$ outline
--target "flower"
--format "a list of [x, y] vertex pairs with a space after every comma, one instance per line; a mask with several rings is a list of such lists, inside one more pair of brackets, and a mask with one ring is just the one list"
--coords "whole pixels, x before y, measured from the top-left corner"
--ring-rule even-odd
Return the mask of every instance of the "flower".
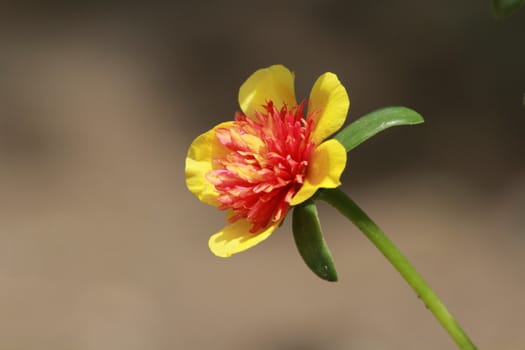
[[239, 91], [239, 104], [242, 112], [237, 112], [233, 121], [223, 122], [196, 138], [190, 146], [186, 160], [186, 183], [189, 190], [205, 203], [227, 211], [227, 225], [209, 238], [209, 247], [214, 254], [221, 257], [227, 257], [250, 248], [264, 240], [281, 224], [290, 207], [301, 203], [312, 197], [319, 188], [334, 188], [340, 186], [340, 177], [346, 164], [346, 150], [337, 140], [325, 140], [344, 124], [350, 102], [345, 89], [334, 73], [324, 73], [317, 79], [312, 88], [309, 99], [298, 104], [295, 97], [293, 73], [280, 64], [257, 70], [242, 85]]

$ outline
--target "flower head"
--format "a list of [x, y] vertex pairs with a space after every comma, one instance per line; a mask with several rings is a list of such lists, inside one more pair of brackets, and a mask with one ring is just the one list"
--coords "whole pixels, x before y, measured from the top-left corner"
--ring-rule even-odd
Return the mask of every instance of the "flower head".
[[242, 112], [237, 112], [233, 121], [222, 123], [196, 138], [190, 146], [186, 160], [186, 185], [201, 201], [227, 211], [227, 225], [209, 239], [209, 247], [215, 255], [226, 257], [252, 247], [267, 238], [284, 219], [290, 207], [301, 203], [308, 199], [320, 188], [334, 188], [340, 185], [339, 180], [346, 163], [346, 150], [337, 140], [323, 141], [343, 125], [349, 106], [349, 100], [345, 89], [333, 73], [325, 73], [318, 78], [311, 91], [309, 100], [298, 104], [295, 98], [293, 74], [281, 64], [256, 71], [244, 82], [239, 91], [239, 102]]

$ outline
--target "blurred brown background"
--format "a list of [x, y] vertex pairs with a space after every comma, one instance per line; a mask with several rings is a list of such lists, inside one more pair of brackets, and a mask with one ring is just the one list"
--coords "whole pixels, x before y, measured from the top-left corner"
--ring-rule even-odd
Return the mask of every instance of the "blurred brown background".
[[307, 350], [454, 349], [454, 344], [390, 265], [353, 226], [326, 206], [321, 206], [322, 222], [338, 268], [340, 283], [332, 284], [319, 280], [306, 268], [296, 251], [288, 222], [266, 242], [250, 251], [225, 260], [214, 257], [207, 249], [207, 237], [223, 225], [223, 215], [204, 205], [185, 189], [183, 172], [186, 149], [194, 137], [220, 122], [233, 118], [239, 85], [256, 69], [276, 63], [283, 63], [296, 72], [297, 96], [306, 96], [316, 76], [328, 70], [337, 73], [352, 99], [349, 121], [385, 105], [406, 105], [426, 116], [425, 125], [390, 129], [352, 151], [344, 178], [345, 190], [378, 222], [424, 275], [481, 349], [525, 349], [525, 215], [525, 107], [521, 106], [525, 85], [525, 8], [506, 21], [493, 20], [488, 1], [385, 2], [305, 1], [147, 3], [39, 1], [3, 1], [0, 10], [0, 349], [238, 349]]

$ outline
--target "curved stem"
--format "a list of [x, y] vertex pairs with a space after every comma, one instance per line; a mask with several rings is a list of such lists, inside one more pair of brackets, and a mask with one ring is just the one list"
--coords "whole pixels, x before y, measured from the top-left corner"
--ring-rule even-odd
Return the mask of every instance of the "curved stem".
[[476, 347], [438, 297], [425, 281], [392, 242], [358, 205], [351, 200], [345, 193], [338, 189], [322, 189], [317, 192], [317, 198], [325, 201], [330, 204], [351, 221], [362, 231], [383, 254], [409, 284], [432, 313], [441, 324], [456, 343], [460, 349], [476, 350]]

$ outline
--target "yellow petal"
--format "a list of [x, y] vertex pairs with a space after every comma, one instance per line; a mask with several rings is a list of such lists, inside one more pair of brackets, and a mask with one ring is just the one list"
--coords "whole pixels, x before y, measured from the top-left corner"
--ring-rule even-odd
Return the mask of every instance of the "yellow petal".
[[319, 77], [312, 88], [310, 95], [309, 106], [309, 112], [318, 111], [315, 116], [316, 124], [315, 124], [312, 137], [315, 142], [319, 143], [341, 128], [345, 121], [348, 111], [350, 105], [350, 101], [345, 88], [340, 82], [335, 74], [327, 72]]
[[186, 184], [189, 190], [197, 196], [203, 202], [214, 206], [218, 206], [217, 193], [213, 185], [207, 180], [205, 175], [210, 171], [217, 167], [213, 163], [213, 159], [224, 156], [227, 149], [220, 143], [215, 135], [215, 130], [219, 128], [225, 128], [229, 127], [234, 123], [230, 121], [218, 125], [212, 129], [202, 134], [195, 139], [190, 146], [188, 152], [186, 159], [185, 171], [186, 179]]
[[252, 228], [252, 223], [245, 219], [240, 219], [226, 226], [221, 230], [209, 238], [209, 248], [216, 256], [223, 257], [229, 257], [233, 254], [244, 251], [256, 245], [269, 237], [278, 225], [279, 223], [274, 224], [255, 234], [248, 231]]
[[301, 188], [292, 199], [291, 204], [293, 206], [301, 203], [313, 196], [319, 188], [337, 188], [340, 184], [340, 177], [346, 165], [346, 150], [338, 141], [331, 139], [318, 146], [313, 152], [311, 156], [305, 181]]
[[267, 68], [259, 69], [248, 78], [241, 86], [239, 92], [239, 104], [242, 111], [248, 116], [255, 116], [255, 110], [263, 111], [265, 110], [261, 107], [271, 100], [277, 108], [281, 108], [285, 104], [291, 107], [297, 104], [295, 99], [294, 80], [294, 74], [282, 65], [274, 65]]

